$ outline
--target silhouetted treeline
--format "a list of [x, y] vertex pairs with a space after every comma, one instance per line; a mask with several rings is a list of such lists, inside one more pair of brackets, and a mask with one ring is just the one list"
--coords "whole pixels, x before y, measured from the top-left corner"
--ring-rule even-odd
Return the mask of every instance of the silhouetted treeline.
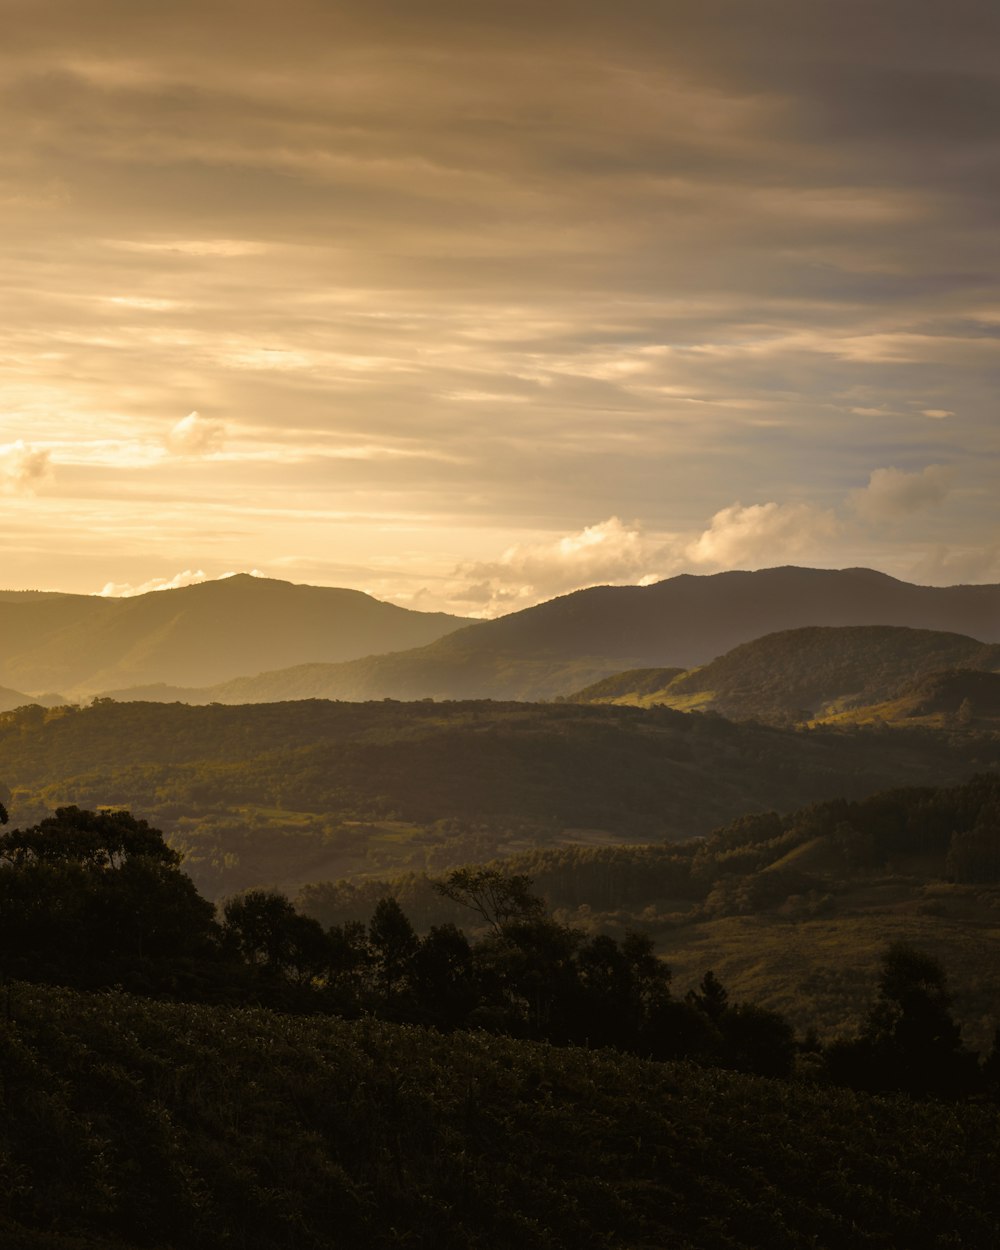
[[[301, 913], [280, 893], [254, 890], [228, 900], [220, 922], [178, 866], [179, 857], [148, 824], [122, 812], [93, 813], [67, 807], [34, 827], [0, 836], [0, 970], [5, 976], [89, 988], [117, 986], [154, 996], [206, 1001], [248, 1001], [295, 1011], [377, 1017], [450, 1031], [472, 1028], [564, 1045], [609, 1047], [655, 1059], [689, 1058], [701, 1063], [772, 1076], [790, 1075], [798, 1049], [791, 1028], [780, 1015], [753, 1004], [734, 1004], [711, 972], [681, 1001], [670, 994], [670, 974], [647, 935], [591, 936], [548, 917], [528, 877], [489, 868], [457, 870], [436, 885], [439, 893], [474, 919], [481, 934], [471, 940], [454, 922], [433, 926], [420, 937], [395, 897], [381, 897], [366, 924], [355, 920], [329, 926]], [[987, 1059], [985, 1071], [963, 1047], [939, 966], [921, 954], [895, 947], [886, 958], [878, 1001], [860, 1038], [837, 1043], [824, 1055], [813, 1045], [813, 1070], [861, 1088], [956, 1097], [983, 1089], [996, 1077], [997, 1055]]]

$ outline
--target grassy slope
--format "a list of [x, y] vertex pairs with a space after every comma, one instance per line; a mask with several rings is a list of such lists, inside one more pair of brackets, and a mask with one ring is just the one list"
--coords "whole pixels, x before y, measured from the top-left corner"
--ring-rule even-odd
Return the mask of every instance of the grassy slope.
[[988, 1051], [1000, 1019], [1000, 889], [894, 878], [874, 878], [830, 899], [817, 916], [790, 908], [722, 918], [660, 929], [657, 948], [671, 966], [679, 993], [695, 985], [707, 969], [713, 969], [737, 1000], [753, 999], [786, 1015], [799, 1030], [815, 1028], [824, 1039], [857, 1031], [874, 996], [878, 962], [890, 942], [903, 941], [931, 953], [945, 968], [966, 1042], [981, 1054]]
[[13, 1250], [135, 1250], [139, 1247], [255, 1250], [407, 1247], [440, 1250], [614, 1250], [760, 1250], [960, 1247], [985, 1250], [1000, 1238], [1000, 1199], [992, 1181], [1000, 1167], [1000, 1129], [995, 1108], [920, 1105], [592, 1052], [556, 1049], [478, 1034], [437, 1035], [414, 1028], [171, 1005], [16, 986], [8, 1019], [0, 1018], [4, 1108], [0, 1123], [0, 1240]]

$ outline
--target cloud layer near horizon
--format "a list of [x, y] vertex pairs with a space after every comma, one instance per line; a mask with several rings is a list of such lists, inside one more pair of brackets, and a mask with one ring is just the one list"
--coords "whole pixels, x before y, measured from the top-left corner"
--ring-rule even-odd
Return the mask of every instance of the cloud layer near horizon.
[[680, 0], [530, 4], [227, 2], [139, 5], [120, 0], [13, 0], [0, 53], [6, 149], [0, 183], [0, 248], [17, 311], [0, 326], [0, 545], [9, 583], [87, 589], [258, 565], [274, 576], [348, 584], [428, 607], [496, 611], [572, 584], [764, 563], [865, 564], [934, 580], [1000, 577], [996, 480], [1000, 249], [997, 221], [1000, 13], [978, 2]]

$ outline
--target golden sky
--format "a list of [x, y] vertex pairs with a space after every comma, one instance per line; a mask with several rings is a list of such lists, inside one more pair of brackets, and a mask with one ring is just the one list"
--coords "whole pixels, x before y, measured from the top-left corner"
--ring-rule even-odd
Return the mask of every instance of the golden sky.
[[357, 587], [411, 606], [492, 615], [586, 584], [778, 564], [863, 565], [928, 583], [1000, 580], [997, 383], [1000, 372], [1000, 7], [977, 0], [534, 0], [533, 4], [385, 0], [0, 0], [3, 159], [0, 163], [0, 263], [5, 295], [0, 331], [0, 585], [115, 593], [253, 569], [290, 580]]

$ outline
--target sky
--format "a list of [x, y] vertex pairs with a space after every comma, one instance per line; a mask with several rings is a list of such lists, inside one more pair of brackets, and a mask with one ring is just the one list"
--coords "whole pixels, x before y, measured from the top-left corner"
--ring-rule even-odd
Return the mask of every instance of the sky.
[[872, 567], [923, 584], [1000, 581], [1000, 221], [1000, 7], [986, 0], [474, 0], [2, 0], [0, 170], [0, 586], [123, 595], [250, 570], [291, 581], [355, 587], [411, 607], [491, 617], [585, 585], [787, 564]]

